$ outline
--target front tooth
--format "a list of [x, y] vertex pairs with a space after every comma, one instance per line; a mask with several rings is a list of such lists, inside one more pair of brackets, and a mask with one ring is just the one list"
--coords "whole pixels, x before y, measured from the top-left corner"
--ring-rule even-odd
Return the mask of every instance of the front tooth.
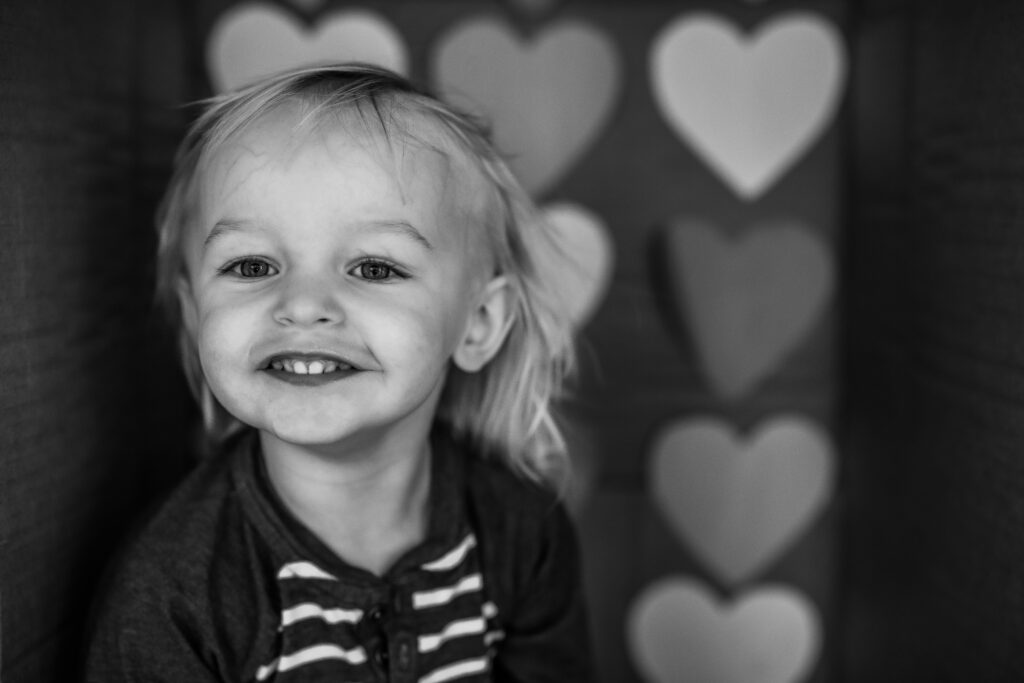
[[308, 364], [308, 374], [322, 374], [324, 371], [324, 364], [319, 361], [313, 361]]
[[300, 360], [294, 360], [293, 363], [293, 372], [297, 374], [309, 374], [309, 370], [305, 362]]

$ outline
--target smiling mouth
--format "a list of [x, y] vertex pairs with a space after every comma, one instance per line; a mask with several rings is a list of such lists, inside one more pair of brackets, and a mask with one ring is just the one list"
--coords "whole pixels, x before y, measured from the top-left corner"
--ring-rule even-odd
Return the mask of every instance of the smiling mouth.
[[340, 379], [350, 376], [360, 369], [336, 357], [304, 354], [282, 354], [271, 357], [263, 364], [262, 369], [269, 374], [277, 378], [294, 383], [307, 384], [316, 384]]
[[329, 359], [305, 360], [289, 358], [274, 358], [268, 365], [269, 369], [300, 375], [318, 375], [332, 373], [340, 371], [349, 371], [355, 368], [343, 362]]

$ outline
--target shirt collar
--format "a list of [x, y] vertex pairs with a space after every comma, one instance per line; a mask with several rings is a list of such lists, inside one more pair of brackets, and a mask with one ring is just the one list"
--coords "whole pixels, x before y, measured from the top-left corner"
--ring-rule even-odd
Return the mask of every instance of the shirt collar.
[[272, 486], [254, 430], [239, 439], [231, 449], [232, 475], [248, 516], [269, 545], [276, 562], [281, 565], [298, 560], [308, 560], [333, 575], [362, 583], [373, 584], [396, 577], [444, 554], [464, 538], [469, 526], [464, 515], [464, 462], [466, 455], [444, 427], [435, 427], [431, 435], [430, 488], [428, 502], [428, 524], [426, 538], [401, 556], [383, 577], [378, 578], [368, 571], [352, 566], [339, 557], [289, 511]]

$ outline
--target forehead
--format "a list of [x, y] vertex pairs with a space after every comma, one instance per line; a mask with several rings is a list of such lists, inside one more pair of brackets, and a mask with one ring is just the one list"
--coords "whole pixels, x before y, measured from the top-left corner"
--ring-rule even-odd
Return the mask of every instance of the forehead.
[[487, 209], [490, 186], [476, 159], [434, 115], [405, 107], [395, 107], [385, 110], [366, 104], [350, 103], [342, 107], [316, 108], [301, 102], [280, 104], [239, 127], [204, 152], [197, 169], [200, 205], [227, 189], [223, 185], [229, 177], [233, 183], [245, 182], [246, 173], [272, 163], [278, 171], [287, 173], [291, 163], [311, 150], [323, 161], [325, 170], [347, 169], [354, 174], [352, 159], [362, 159], [376, 171], [389, 175], [402, 193], [428, 191], [456, 211], [480, 216]]

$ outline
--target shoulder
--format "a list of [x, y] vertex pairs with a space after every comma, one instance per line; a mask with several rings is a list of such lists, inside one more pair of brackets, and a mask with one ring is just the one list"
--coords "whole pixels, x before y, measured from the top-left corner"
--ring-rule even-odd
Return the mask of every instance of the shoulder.
[[555, 492], [543, 483], [530, 480], [513, 472], [504, 463], [468, 456], [466, 468], [466, 485], [471, 506], [483, 522], [502, 523], [519, 527], [539, 529], [561, 521], [565, 514], [564, 506]]
[[502, 463], [468, 457], [466, 472], [468, 512], [479, 534], [486, 564], [505, 589], [516, 593], [553, 564], [573, 569], [578, 563], [578, 546], [574, 527], [564, 504], [555, 492], [542, 484], [517, 475]]
[[579, 546], [575, 530], [565, 506], [555, 493], [541, 485], [517, 476], [499, 463], [476, 461], [467, 464], [467, 487], [469, 491], [469, 513], [476, 523], [490, 597], [497, 607], [505, 637], [498, 646], [495, 664], [496, 680], [567, 681], [592, 681], [586, 607], [583, 593]]
[[128, 582], [146, 581], [163, 575], [186, 578], [196, 574], [210, 562], [217, 549], [218, 536], [222, 535], [225, 524], [239, 516], [227, 464], [222, 459], [201, 462], [155, 510], [149, 518], [126, 543], [114, 569]]
[[[257, 572], [251, 565], [256, 551], [226, 458], [202, 463], [188, 475], [128, 542], [111, 565], [99, 595], [93, 617], [90, 659], [104, 667], [129, 668], [160, 659], [157, 650], [169, 658], [176, 649], [193, 654], [196, 662], [212, 669], [243, 656], [244, 643], [257, 636], [248, 632], [262, 620], [259, 614], [263, 600], [255, 599]], [[225, 616], [235, 624], [251, 624], [226, 640], [222, 622]]]

